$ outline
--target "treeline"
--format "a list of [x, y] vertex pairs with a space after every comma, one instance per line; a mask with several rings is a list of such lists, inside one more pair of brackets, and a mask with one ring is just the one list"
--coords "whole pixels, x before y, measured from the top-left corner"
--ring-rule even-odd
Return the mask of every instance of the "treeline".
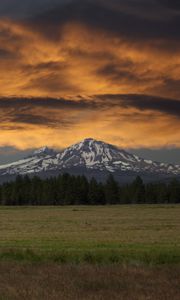
[[144, 184], [142, 180], [139, 176], [132, 183], [121, 186], [116, 182], [111, 174], [105, 183], [99, 183], [93, 177], [89, 182], [85, 176], [72, 176], [68, 174], [64, 174], [51, 178], [42, 180], [38, 177], [29, 178], [28, 176], [18, 176], [14, 182], [5, 183], [0, 186], [0, 205], [95, 205], [118, 204], [155, 203], [180, 203], [180, 182], [175, 179], [168, 183], [154, 183]]

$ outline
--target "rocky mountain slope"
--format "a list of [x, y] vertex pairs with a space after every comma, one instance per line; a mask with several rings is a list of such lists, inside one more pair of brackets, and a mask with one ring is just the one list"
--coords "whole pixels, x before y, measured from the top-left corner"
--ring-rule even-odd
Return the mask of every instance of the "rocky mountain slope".
[[58, 174], [58, 172], [72, 172], [72, 170], [78, 172], [81, 168], [81, 173], [84, 172], [84, 173], [93, 171], [93, 174], [97, 173], [111, 173], [124, 175], [128, 173], [138, 174], [142, 174], [164, 176], [173, 176], [180, 175], [180, 165], [160, 163], [144, 159], [129, 153], [115, 146], [89, 138], [71, 146], [58, 153], [52, 149], [44, 147], [35, 151], [31, 156], [10, 164], [0, 166], [0, 176], [14, 176], [19, 174], [23, 175], [28, 174], [40, 174], [50, 172], [54, 172], [54, 174]]

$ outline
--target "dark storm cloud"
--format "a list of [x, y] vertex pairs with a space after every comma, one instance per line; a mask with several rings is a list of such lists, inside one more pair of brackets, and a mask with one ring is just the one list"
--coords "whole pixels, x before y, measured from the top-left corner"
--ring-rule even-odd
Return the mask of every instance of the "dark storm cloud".
[[75, 93], [76, 87], [68, 81], [64, 73], [65, 72], [67, 67], [68, 67], [68, 63], [64, 64], [64, 63], [50, 61], [45, 63], [40, 63], [33, 65], [22, 65], [22, 70], [26, 77], [30, 74], [38, 75], [35, 77], [37, 78], [33, 78], [28, 82], [28, 86], [24, 86], [24, 90], [31, 88], [33, 89], [36, 88], [39, 90], [46, 91], [50, 93], [53, 92], [59, 92], [60, 88], [62, 90], [69, 90], [73, 89]]
[[[56, 73], [50, 73], [48, 74], [39, 76], [38, 78], [33, 79], [29, 82], [27, 87], [24, 88], [36, 88], [39, 90], [46, 91], [50, 93], [57, 92], [59, 92], [60, 89], [66, 90], [74, 88], [73, 87], [73, 86], [65, 80], [64, 76]], [[74, 89], [75, 91], [75, 88]]]
[[[129, 8], [135, 8], [139, 10], [137, 14], [132, 12], [131, 10], [124, 10], [123, 5], [124, 1], [118, 5], [119, 9], [115, 9], [113, 5], [106, 5], [106, 2], [98, 1], [84, 1], [78, 0], [60, 6], [39, 15], [28, 21], [30, 25], [39, 30], [50, 38], [59, 38], [60, 34], [59, 32], [60, 28], [59, 26], [72, 21], [78, 22], [89, 25], [90, 27], [99, 28], [118, 34], [127, 38], [132, 38], [133, 40], [140, 39], [160, 39], [158, 38], [175, 40], [180, 38], [180, 34], [179, 30], [180, 26], [180, 18], [175, 14], [165, 18], [155, 18], [152, 16], [147, 16], [143, 14], [142, 8], [144, 9], [144, 1], [133, 2], [129, 1], [125, 4], [129, 4]], [[158, 10], [159, 14], [163, 16], [163, 12], [168, 10], [164, 5], [160, 6], [152, 0], [152, 6], [155, 12]]]
[[[143, 76], [140, 76], [134, 72], [135, 68], [135, 65], [130, 61], [123, 61], [125, 62], [114, 63], [110, 63], [97, 70], [96, 74], [99, 75], [100, 75], [108, 79], [113, 83], [113, 82], [122, 83], [120, 82], [130, 81], [131, 83], [140, 84], [142, 81], [145, 82], [145, 77], [144, 79]], [[148, 79], [146, 79], [146, 80], [150, 80]]]
[[[17, 130], [17, 126], [11, 125], [7, 127], [6, 123], [18, 124], [19, 123], [24, 124], [39, 125], [56, 128], [56, 124], [63, 127], [71, 126], [73, 121], [72, 118], [70, 119], [63, 116], [63, 112], [72, 111], [70, 110], [81, 111], [85, 111], [89, 109], [94, 109], [98, 108], [101, 104], [96, 103], [93, 101], [88, 101], [79, 97], [79, 100], [56, 99], [52, 98], [0, 98], [0, 109], [1, 125], [1, 129], [8, 130]], [[60, 114], [60, 118], [57, 118], [58, 114]]]
[[6, 59], [13, 59], [17, 58], [17, 56], [14, 52], [6, 50], [7, 49], [0, 48], [0, 60], [3, 59], [3, 60]]
[[[37, 125], [49, 125], [50, 122], [51, 124], [51, 119], [43, 116], [37, 115], [37, 116], [33, 114], [24, 113], [13, 113], [11, 118], [10, 119], [11, 122], [17, 123], [21, 123]], [[53, 125], [53, 122], [52, 123]]]
[[[117, 109], [126, 108], [135, 108], [141, 111], [157, 111], [161, 113], [171, 115], [176, 117], [180, 117], [180, 101], [176, 100], [144, 95], [125, 95], [119, 94], [115, 95], [103, 95], [93, 96], [89, 99], [79, 97], [78, 100], [46, 98], [0, 98], [1, 124], [11, 122], [18, 125], [17, 123], [48, 126], [54, 127], [57, 123], [60, 126], [71, 126], [73, 121], [63, 117], [63, 112], [75, 110], [76, 111], [85, 111], [90, 110], [105, 111], [110, 108], [117, 107]], [[61, 119], [57, 119], [52, 112], [54, 109], [61, 114], [62, 118]], [[141, 120], [143, 116], [138, 115]], [[128, 118], [128, 114], [124, 117]]]
[[178, 0], [158, 0], [156, 1], [163, 5], [169, 8], [171, 8], [175, 10], [180, 10], [180, 1]]
[[[161, 0], [124, 0], [120, 1], [112, 0], [111, 2], [107, 1], [97, 0], [39, 0], [35, 1], [27, 0], [1, 0], [0, 5], [0, 16], [22, 16], [24, 20], [28, 18], [28, 24], [39, 30], [50, 38], [59, 38], [59, 26], [69, 22], [75, 21], [83, 23], [95, 28], [100, 28], [107, 30], [125, 37], [130, 37], [134, 39], [150, 39], [157, 38], [179, 39], [180, 35], [179, 29], [180, 27], [180, 20], [179, 15], [176, 14], [180, 7], [179, 0], [175, 1]], [[175, 13], [172, 12], [171, 8], [173, 8]]]
[[1, 0], [0, 3], [0, 16], [8, 16], [16, 18], [19, 17], [23, 18], [24, 17], [38, 13], [39, 13], [44, 10], [46, 10], [53, 7], [54, 5], [58, 5], [62, 3], [62, 4], [68, 2], [68, 0], [38, 0], [34, 1], [30, 0]]
[[27, 73], [28, 74], [30, 72], [47, 71], [58, 71], [60, 68], [63, 69], [63, 67], [61, 63], [57, 62], [49, 61], [50, 62], [35, 64], [37, 65], [24, 65], [23, 67], [23, 71]]
[[87, 109], [93, 107], [95, 105], [94, 101], [90, 101], [82, 98], [83, 97], [79, 97], [79, 100], [73, 100], [62, 98], [58, 99], [54, 98], [44, 98], [39, 97], [29, 98], [18, 98], [12, 97], [14, 98], [2, 97], [4, 98], [0, 98], [0, 109], [20, 109], [20, 110], [39, 107], [62, 109], [63, 108], [72, 108]]
[[2, 45], [7, 43], [13, 45], [13, 46], [17, 46], [18, 44], [22, 42], [22, 37], [19, 37], [21, 36], [16, 34], [11, 30], [13, 29], [9, 27], [11, 26], [3, 27], [5, 26], [1, 27], [0, 28], [0, 32], [1, 46], [2, 48]]
[[102, 100], [105, 106], [108, 102], [110, 106], [111, 106], [115, 105], [120, 107], [131, 108], [130, 107], [145, 111], [146, 110], [151, 110], [156, 111], [177, 117], [180, 117], [180, 100], [164, 98], [160, 97], [146, 95], [134, 94], [124, 95], [118, 94], [120, 95], [101, 95], [96, 97]]
[[[14, 112], [9, 119], [9, 121], [15, 124], [21, 123], [19, 124], [34, 125], [38, 125], [47, 127], [51, 127], [55, 128], [58, 122], [58, 126], [56, 127], [69, 127], [74, 123], [67, 119], [62, 119], [57, 121], [54, 117], [49, 114], [49, 116], [45, 116], [41, 115], [41, 113], [36, 114], [36, 115], [32, 113], [18, 113]], [[18, 129], [22, 129], [22, 127]], [[11, 128], [12, 130], [12, 125]], [[16, 129], [17, 131], [17, 128]]]
[[156, 86], [154, 86], [154, 91], [160, 95], [164, 94], [165, 95], [171, 95], [173, 98], [178, 99], [179, 99], [180, 91], [180, 81], [178, 78], [177, 80], [173, 79], [167, 77], [162, 79], [162, 83]]
[[100, 61], [104, 60], [111, 61], [115, 60], [115, 56], [111, 53], [109, 52], [105, 52], [102, 48], [101, 51], [95, 52], [89, 52], [81, 49], [75, 48], [73, 49], [68, 49], [67, 51], [70, 56], [73, 57], [80, 59], [94, 59]]

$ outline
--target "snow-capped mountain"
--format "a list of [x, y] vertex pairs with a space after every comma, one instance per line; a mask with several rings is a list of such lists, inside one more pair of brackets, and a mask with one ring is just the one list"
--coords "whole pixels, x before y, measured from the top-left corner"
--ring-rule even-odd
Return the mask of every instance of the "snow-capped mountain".
[[35, 151], [31, 156], [10, 164], [0, 166], [0, 176], [34, 174], [39, 174], [51, 172], [55, 172], [56, 175], [61, 172], [69, 172], [81, 170], [81, 173], [91, 172], [92, 170], [94, 176], [94, 172], [108, 173], [121, 174], [121, 176], [126, 173], [169, 176], [180, 175], [180, 165], [167, 164], [155, 162], [141, 158], [117, 147], [106, 143], [89, 138], [84, 140], [79, 143], [73, 145], [58, 153], [48, 147], [44, 147]]
[[51, 156], [56, 154], [56, 152], [52, 149], [51, 149], [46, 146], [44, 147], [43, 147], [34, 151], [33, 156], [49, 156], [47, 155]]
[[49, 147], [44, 147], [37, 150], [32, 153], [32, 155], [27, 157], [16, 162], [5, 165], [0, 166], [0, 175], [16, 175], [20, 174], [23, 175], [33, 173], [37, 173], [42, 171], [49, 167], [50, 167], [50, 161], [56, 157], [56, 152], [52, 149], [47, 148]]

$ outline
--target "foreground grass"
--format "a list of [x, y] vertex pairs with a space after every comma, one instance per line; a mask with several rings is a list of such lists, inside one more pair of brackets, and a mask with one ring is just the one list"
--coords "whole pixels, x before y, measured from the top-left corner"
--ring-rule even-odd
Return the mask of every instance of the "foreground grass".
[[179, 300], [180, 292], [180, 268], [176, 267], [139, 267], [111, 265], [105, 266], [80, 265], [76, 266], [71, 265], [43, 264], [33, 265], [31, 264], [5, 263], [0, 262], [0, 299], [3, 300], [53, 300], [66, 299], [71, 300], [93, 300], [100, 299], [107, 300], [111, 299], [126, 300], [142, 300], [146, 299], [151, 300], [167, 300], [171, 299], [175, 300]]
[[116, 206], [94, 207], [83, 206], [79, 207], [0, 207], [0, 261], [46, 262], [71, 263], [111, 264], [124, 263], [134, 265], [148, 264], [151, 265], [174, 264], [180, 263], [180, 205], [135, 205], [133, 206]]

